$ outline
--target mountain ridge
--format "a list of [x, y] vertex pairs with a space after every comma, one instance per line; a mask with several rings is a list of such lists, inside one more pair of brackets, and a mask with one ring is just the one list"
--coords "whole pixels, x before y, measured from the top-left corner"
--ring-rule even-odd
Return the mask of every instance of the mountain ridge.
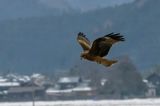
[[[114, 3], [113, 3], [109, 0], [105, 1], [105, 0], [90, 1], [74, 0], [13, 0], [0, 0], [0, 12], [1, 12], [0, 16], [0, 20], [13, 19], [22, 18], [37, 17], [49, 15], [53, 15], [58, 16], [56, 15], [70, 14], [79, 13], [82, 11], [80, 10], [86, 11], [98, 9], [101, 6], [97, 6], [103, 4], [103, 8], [108, 6], [109, 5], [113, 5], [117, 3]], [[118, 3], [121, 4], [124, 2], [126, 2], [126, 0], [117, 0], [119, 1]], [[131, 1], [133, 0], [128, 0]]]

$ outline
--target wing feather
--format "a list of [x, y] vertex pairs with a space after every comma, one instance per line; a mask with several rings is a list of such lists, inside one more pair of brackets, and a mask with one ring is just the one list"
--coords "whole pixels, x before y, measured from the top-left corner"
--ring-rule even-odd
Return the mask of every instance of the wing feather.
[[90, 54], [92, 55], [104, 57], [105, 56], [109, 53], [109, 51], [113, 44], [120, 41], [124, 41], [125, 40], [122, 35], [119, 34], [121, 33], [115, 33], [117, 34], [111, 33], [109, 34], [108, 34], [103, 37], [101, 37], [95, 40], [92, 45], [91, 49], [89, 51]]
[[79, 32], [77, 38], [77, 40], [83, 49], [84, 51], [89, 50], [90, 50], [90, 41], [89, 41], [87, 37], [86, 39], [86, 35], [85, 35], [81, 32]]

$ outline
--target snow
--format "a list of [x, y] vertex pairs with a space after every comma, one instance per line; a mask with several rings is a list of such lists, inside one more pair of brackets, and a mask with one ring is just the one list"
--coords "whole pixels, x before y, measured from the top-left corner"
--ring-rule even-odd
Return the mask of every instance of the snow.
[[45, 91], [47, 92], [45, 93], [49, 93], [47, 94], [52, 93], [68, 93], [72, 92], [72, 89], [62, 90], [50, 89], [49, 89]]
[[58, 82], [61, 83], [75, 83], [79, 82], [79, 77], [62, 77], [64, 78], [60, 78]]
[[[96, 101], [92, 100], [87, 100], [71, 101], [48, 101], [50, 102], [44, 101], [46, 102], [42, 101], [35, 102], [35, 105], [34, 106], [160, 106], [160, 99], [133, 99], [129, 100], [94, 100]], [[33, 106], [33, 104], [32, 102], [12, 102], [14, 103], [10, 102], [11, 103], [4, 102], [0, 102], [0, 106]]]
[[0, 84], [2, 82], [6, 82], [8, 80], [4, 78], [2, 78], [0, 76]]
[[2, 77], [4, 76], [0, 76], [0, 83], [3, 82], [9, 81], [7, 80], [9, 79]]
[[92, 91], [92, 88], [90, 87], [77, 87], [72, 89], [74, 90], [72, 91]]
[[74, 88], [62, 90], [56, 90], [58, 89], [48, 88], [50, 89], [46, 90], [46, 93], [49, 93], [47, 94], [52, 93], [69, 93], [79, 91], [92, 91], [92, 88], [90, 87], [76, 87]]
[[2, 83], [1, 81], [0, 86], [1, 87], [5, 87], [16, 86], [20, 86], [20, 83], [16, 82], [4, 82]]

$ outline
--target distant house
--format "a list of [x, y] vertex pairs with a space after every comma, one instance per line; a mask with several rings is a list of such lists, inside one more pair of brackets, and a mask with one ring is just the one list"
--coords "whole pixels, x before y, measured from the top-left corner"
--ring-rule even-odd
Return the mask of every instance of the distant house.
[[145, 96], [148, 97], [156, 97], [157, 95], [157, 93], [156, 86], [151, 83], [147, 83], [148, 90], [147, 91]]
[[5, 77], [0, 76], [0, 100], [31, 100], [34, 94], [35, 99], [36, 98], [40, 98], [44, 97], [45, 93], [45, 87], [43, 86], [38, 86], [36, 82], [36, 84], [31, 80], [30, 79], [28, 76], [17, 76], [12, 74]]
[[78, 84], [82, 82], [82, 79], [79, 77], [63, 77], [59, 79], [57, 83], [59, 87], [59, 89], [66, 89], [73, 88], [77, 86], [78, 86]]
[[13, 81], [15, 82], [12, 81], [9, 81], [8, 79], [1, 77], [0, 78], [0, 91], [6, 90], [11, 87], [15, 87], [20, 86], [20, 83], [18, 82]]
[[9, 88], [14, 87], [19, 87], [20, 85], [20, 83], [18, 82], [13, 81], [15, 82], [11, 81], [10, 81], [6, 78], [2, 78], [4, 77], [0, 76], [0, 101], [4, 99], [7, 95], [8, 91]]
[[7, 95], [11, 97], [15, 97], [15, 99], [27, 99], [31, 100], [33, 96], [36, 98], [44, 97], [45, 93], [45, 91], [44, 87], [34, 86], [30, 86], [26, 87], [28, 86], [23, 87], [19, 86], [21, 87], [10, 87], [7, 91]]
[[36, 85], [39, 86], [43, 86], [44, 85], [46, 81], [46, 77], [43, 75], [36, 73], [38, 74], [33, 74], [31, 77], [32, 82]]
[[83, 97], [87, 96], [86, 97], [94, 94], [94, 89], [89, 86], [89, 81], [87, 80], [83, 80], [82, 78], [78, 77], [62, 77], [64, 78], [60, 78], [57, 83], [54, 87], [50, 87], [50, 88], [46, 90], [46, 94], [50, 97], [58, 97], [56, 96], [66, 98], [67, 96], [67, 98], [76, 96], [76, 98], [84, 96]]
[[160, 75], [159, 75], [155, 73], [154, 73], [150, 75], [145, 79], [147, 80], [143, 80], [146, 84], [148, 88], [147, 92], [146, 93], [146, 97], [153, 97], [160, 96]]
[[155, 85], [160, 85], [160, 75], [159, 75], [155, 73], [154, 73], [149, 76], [147, 78], [148, 81]]
[[20, 86], [20, 83], [18, 82], [0, 82], [0, 90], [5, 89], [7, 89], [11, 87], [15, 87]]

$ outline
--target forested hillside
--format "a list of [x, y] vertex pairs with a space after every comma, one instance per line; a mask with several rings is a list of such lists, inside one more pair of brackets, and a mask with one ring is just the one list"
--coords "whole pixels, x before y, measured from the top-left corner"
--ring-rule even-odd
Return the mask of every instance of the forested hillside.
[[109, 55], [109, 58], [117, 58], [120, 56], [126, 55], [130, 57], [138, 68], [143, 69], [149, 68], [156, 64], [160, 63], [159, 57], [160, 51], [160, 35], [159, 37], [160, 29], [160, 13], [159, 11], [160, 1], [156, 0], [136, 0], [135, 2], [114, 7], [110, 7], [89, 12], [80, 14], [76, 14], [59, 16], [45, 16], [41, 17], [21, 18], [14, 20], [0, 21], [0, 70], [4, 71], [9, 70], [18, 72], [22, 72], [27, 71], [27, 73], [34, 71], [49, 72], [58, 69], [68, 69], [74, 65], [76, 61], [80, 59], [79, 54], [80, 56], [81, 48], [76, 41], [76, 34], [80, 31], [85, 33], [89, 39], [93, 40], [96, 38], [104, 35], [111, 32], [119, 32], [123, 34], [126, 38], [126, 42], [115, 45], [111, 50], [112, 50]]

